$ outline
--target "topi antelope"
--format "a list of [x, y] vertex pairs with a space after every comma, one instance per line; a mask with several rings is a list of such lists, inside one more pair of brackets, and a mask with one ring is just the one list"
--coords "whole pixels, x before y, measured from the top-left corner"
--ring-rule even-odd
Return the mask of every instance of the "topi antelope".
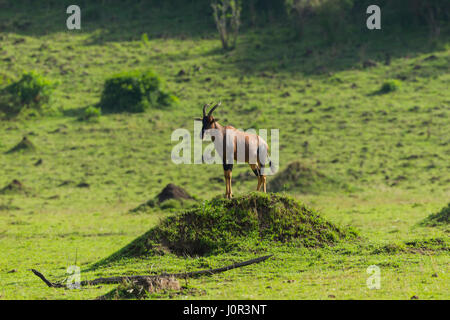
[[252, 170], [258, 179], [257, 190], [258, 192], [262, 187], [264, 192], [266, 192], [266, 176], [264, 172], [266, 160], [269, 159], [269, 166], [273, 166], [268, 156], [268, 144], [259, 136], [255, 134], [240, 131], [231, 126], [223, 126], [218, 123], [218, 119], [215, 119], [212, 114], [217, 107], [221, 105], [221, 102], [214, 105], [207, 114], [205, 109], [210, 107], [209, 103], [203, 106], [203, 118], [195, 118], [199, 121], [202, 121], [201, 138], [203, 140], [205, 133], [210, 134], [216, 151], [222, 160], [226, 185], [226, 198], [232, 199], [232, 190], [231, 183], [233, 164], [234, 160], [244, 161], [249, 164]]

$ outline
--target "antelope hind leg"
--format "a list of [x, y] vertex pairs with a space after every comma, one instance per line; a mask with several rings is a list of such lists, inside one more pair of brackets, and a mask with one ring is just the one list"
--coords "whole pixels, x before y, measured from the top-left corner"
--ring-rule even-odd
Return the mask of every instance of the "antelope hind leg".
[[261, 187], [261, 180], [260, 171], [259, 167], [255, 164], [250, 164], [250, 166], [255, 175], [257, 176], [258, 180], [258, 184], [256, 190], [257, 191], [259, 191]]

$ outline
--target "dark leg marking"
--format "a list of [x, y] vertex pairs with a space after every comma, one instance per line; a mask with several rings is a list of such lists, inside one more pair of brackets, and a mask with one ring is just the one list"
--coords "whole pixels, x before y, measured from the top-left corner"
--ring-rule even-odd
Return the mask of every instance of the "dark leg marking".
[[233, 164], [228, 164], [224, 163], [223, 166], [224, 171], [228, 171], [228, 170], [232, 171], [233, 167]]

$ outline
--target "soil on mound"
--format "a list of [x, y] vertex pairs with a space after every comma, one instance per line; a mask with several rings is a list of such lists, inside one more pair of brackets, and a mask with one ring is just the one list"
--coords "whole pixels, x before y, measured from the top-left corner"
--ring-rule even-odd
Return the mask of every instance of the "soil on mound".
[[33, 151], [36, 149], [34, 145], [27, 137], [23, 137], [23, 139], [15, 146], [5, 153], [7, 153], [8, 154], [20, 151]]
[[4, 188], [0, 189], [0, 194], [11, 194], [26, 193], [26, 189], [24, 185], [19, 181], [15, 179], [13, 181], [6, 186]]
[[166, 201], [164, 200], [175, 199], [177, 200], [182, 199], [193, 199], [184, 189], [175, 185], [170, 183], [157, 195], [157, 198], [160, 203]]
[[179, 255], [204, 255], [230, 251], [239, 248], [243, 244], [247, 247], [257, 246], [262, 242], [276, 242], [311, 247], [316, 247], [333, 244], [345, 239], [355, 238], [357, 234], [353, 228], [341, 228], [326, 220], [312, 209], [290, 197], [277, 194], [251, 193], [250, 194], [229, 200], [225, 199], [213, 199], [203, 204], [174, 216], [167, 217], [156, 226], [113, 255], [100, 262], [104, 264], [124, 258], [147, 255], [162, 254], [169, 252]]
[[337, 188], [347, 187], [347, 186], [339, 182], [308, 166], [297, 161], [296, 161], [289, 164], [287, 168], [277, 174], [273, 179], [269, 180], [267, 188], [269, 192], [276, 192], [289, 191], [301, 193], [316, 193], [323, 190], [329, 190]]
[[424, 225], [431, 226], [444, 225], [448, 225], [450, 222], [450, 203], [448, 203], [446, 207], [445, 207], [439, 212], [430, 215], [421, 223]]

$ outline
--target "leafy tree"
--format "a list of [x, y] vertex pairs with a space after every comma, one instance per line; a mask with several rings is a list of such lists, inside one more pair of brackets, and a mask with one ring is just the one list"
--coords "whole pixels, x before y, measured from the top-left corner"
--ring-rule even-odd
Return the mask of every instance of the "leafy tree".
[[222, 44], [223, 49], [227, 50], [235, 48], [237, 40], [240, 24], [241, 4], [239, 0], [215, 0], [212, 4], [213, 11], [213, 15], [216, 25], [217, 29], [219, 33]]

